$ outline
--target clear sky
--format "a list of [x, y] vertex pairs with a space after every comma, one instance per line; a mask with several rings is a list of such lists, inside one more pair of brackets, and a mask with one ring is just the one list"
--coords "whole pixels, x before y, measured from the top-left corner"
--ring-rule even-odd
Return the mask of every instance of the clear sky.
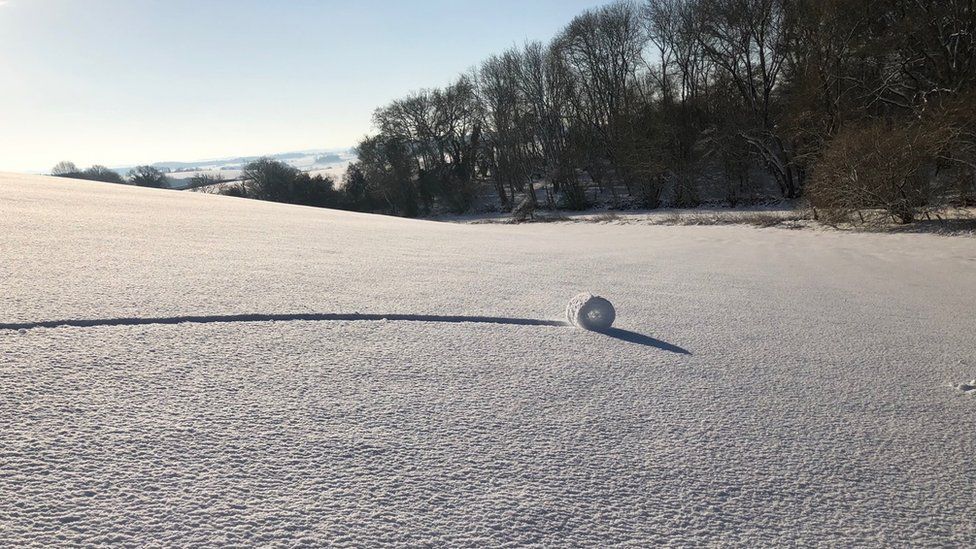
[[584, 9], [607, 3], [597, 0], [0, 0], [0, 171], [45, 171], [61, 160], [72, 160], [81, 167], [96, 163], [110, 166], [351, 146], [371, 130], [370, 119], [373, 109], [414, 89], [443, 85], [487, 56], [529, 39], [547, 40]]

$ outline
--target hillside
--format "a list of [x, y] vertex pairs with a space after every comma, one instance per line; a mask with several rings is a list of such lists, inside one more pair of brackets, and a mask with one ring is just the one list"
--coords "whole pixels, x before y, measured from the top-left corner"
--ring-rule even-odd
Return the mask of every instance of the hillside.
[[[495, 546], [499, 545], [730, 544], [749, 545], [976, 545], [973, 490], [976, 465], [976, 400], [957, 386], [976, 377], [976, 248], [971, 240], [924, 235], [849, 234], [730, 226], [681, 227], [589, 224], [460, 225], [300, 207], [219, 196], [24, 175], [0, 175], [0, 546], [113, 543], [186, 546], [298, 544]], [[616, 305], [618, 332], [599, 334], [558, 325], [567, 300], [582, 290], [605, 295]]]

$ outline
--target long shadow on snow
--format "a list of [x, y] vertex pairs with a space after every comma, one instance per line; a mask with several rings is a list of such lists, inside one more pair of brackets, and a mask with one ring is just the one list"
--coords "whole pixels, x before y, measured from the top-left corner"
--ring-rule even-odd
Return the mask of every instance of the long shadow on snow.
[[635, 332], [616, 328], [612, 328], [599, 332], [610, 337], [635, 344], [647, 346], [674, 353], [688, 355], [693, 355], [690, 351], [676, 345], [662, 341], [652, 337]]
[[[412, 322], [477, 323], [559, 327], [569, 326], [565, 321], [482, 316], [395, 314], [377, 314], [300, 313], [296, 314], [251, 314], [191, 316], [110, 318], [102, 319], [70, 319], [15, 323], [0, 323], [0, 331], [9, 331], [64, 327], [100, 327], [154, 325], [172, 325], [186, 323], [208, 324], [213, 323], [265, 322], [274, 321], [407, 321]], [[612, 328], [601, 333], [619, 340], [682, 354], [692, 354], [683, 348], [638, 333]]]

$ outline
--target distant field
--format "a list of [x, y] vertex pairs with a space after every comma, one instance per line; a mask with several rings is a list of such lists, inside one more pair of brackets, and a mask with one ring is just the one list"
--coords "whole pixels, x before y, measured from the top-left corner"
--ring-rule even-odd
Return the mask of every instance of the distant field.
[[[314, 175], [328, 175], [341, 182], [348, 166], [355, 158], [348, 153], [334, 154], [317, 153], [302, 155], [296, 154], [286, 155], [282, 161], [296, 168]], [[184, 171], [171, 171], [166, 174], [168, 178], [178, 183], [200, 175], [216, 176], [226, 180], [238, 180], [242, 172], [241, 161], [229, 164], [219, 161], [200, 162], [197, 169], [180, 168]]]

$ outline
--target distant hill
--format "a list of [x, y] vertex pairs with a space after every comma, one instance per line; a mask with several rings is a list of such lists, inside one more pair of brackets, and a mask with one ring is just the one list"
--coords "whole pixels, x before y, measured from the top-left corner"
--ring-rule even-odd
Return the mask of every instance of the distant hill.
[[[352, 149], [315, 149], [317, 150], [295, 151], [257, 156], [246, 156], [190, 161], [164, 161], [150, 164], [154, 167], [166, 172], [173, 172], [177, 173], [222, 170], [240, 170], [245, 164], [263, 157], [268, 157], [282, 161], [302, 170], [310, 170], [327, 168], [332, 165], [343, 164], [355, 159]], [[123, 175], [135, 166], [119, 166], [111, 169]]]

